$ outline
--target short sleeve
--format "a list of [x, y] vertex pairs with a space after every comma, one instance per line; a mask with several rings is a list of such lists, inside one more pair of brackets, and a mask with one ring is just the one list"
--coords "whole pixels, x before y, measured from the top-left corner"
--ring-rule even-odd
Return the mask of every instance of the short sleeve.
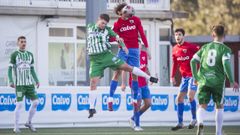
[[222, 58], [223, 62], [225, 60], [230, 60], [231, 58], [231, 53], [232, 53], [231, 49], [228, 48], [224, 50]]
[[[201, 59], [204, 48], [204, 46], [194, 54], [193, 58], [198, 61], [200, 61], [200, 59]], [[196, 49], [197, 49], [197, 48], [196, 47]]]

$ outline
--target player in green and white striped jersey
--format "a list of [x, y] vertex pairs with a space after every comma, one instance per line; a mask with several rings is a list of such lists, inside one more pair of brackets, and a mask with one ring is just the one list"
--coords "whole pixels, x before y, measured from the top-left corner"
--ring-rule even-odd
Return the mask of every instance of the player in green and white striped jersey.
[[[25, 125], [27, 127], [32, 131], [35, 132], [36, 130], [33, 126], [31, 122], [34, 115], [35, 114], [38, 103], [38, 98], [37, 94], [35, 90], [35, 85], [34, 87], [35, 83], [38, 89], [39, 85], [39, 82], [33, 66], [34, 62], [34, 58], [32, 53], [28, 51], [25, 50], [26, 46], [26, 39], [23, 35], [18, 38], [18, 44], [19, 50], [18, 50], [11, 54], [11, 56], [8, 71], [8, 76], [9, 82], [11, 87], [16, 89], [16, 99], [17, 99], [15, 111], [15, 123], [14, 132], [17, 133], [21, 132], [19, 128], [20, 110], [22, 108], [23, 104], [23, 98], [25, 95], [27, 99], [28, 98], [32, 100], [32, 104], [29, 111], [29, 115], [28, 120]], [[14, 71], [15, 79], [15, 81], [13, 81], [12, 72], [13, 71]]]
[[[224, 32], [224, 25], [217, 25], [212, 27], [212, 34], [214, 41], [205, 45], [194, 55], [192, 61], [191, 59], [191, 63], [192, 73], [194, 78], [197, 82], [199, 86], [198, 87], [198, 93], [199, 107], [197, 111], [197, 115], [198, 127], [197, 135], [203, 135], [203, 123], [204, 113], [211, 98], [212, 97], [216, 105], [216, 135], [222, 135], [223, 113], [224, 110], [223, 107], [225, 88], [225, 76], [227, 76], [232, 86], [234, 91], [238, 91], [239, 86], [234, 80], [232, 74], [230, 61], [231, 57], [231, 49], [225, 45], [223, 43], [225, 33]], [[197, 72], [197, 65], [198, 61], [200, 63], [200, 67]]]
[[88, 42], [88, 46], [87, 51], [88, 49], [88, 55], [94, 55], [106, 52], [107, 50], [108, 52], [111, 47], [111, 44], [109, 42], [109, 38], [112, 37], [117, 37], [117, 39], [121, 40], [121, 45], [124, 46], [122, 43], [122, 41], [117, 34], [113, 32], [111, 28], [107, 26], [106, 27], [105, 29], [99, 29], [97, 25], [95, 24], [89, 24], [88, 27], [88, 36], [87, 40]]
[[93, 117], [93, 116], [96, 112], [95, 107], [95, 103], [97, 96], [97, 85], [101, 78], [102, 76], [103, 78], [104, 69], [108, 68], [122, 70], [129, 72], [131, 72], [136, 75], [144, 77], [152, 82], [157, 83], [159, 79], [150, 76], [141, 70], [139, 68], [130, 66], [127, 64], [122, 60], [113, 54], [110, 49], [111, 46], [109, 42], [109, 38], [111, 37], [115, 37], [116, 39], [120, 44], [125, 52], [128, 53], [128, 50], [122, 40], [116, 33], [114, 33], [110, 27], [106, 26], [110, 19], [108, 14], [101, 14], [98, 19], [97, 23], [95, 24], [89, 24], [87, 29], [88, 33], [88, 37], [87, 40], [88, 42], [87, 47], [88, 53], [90, 60], [90, 67], [89, 71], [90, 77], [90, 84], [89, 101], [90, 105], [89, 114], [89, 118]]

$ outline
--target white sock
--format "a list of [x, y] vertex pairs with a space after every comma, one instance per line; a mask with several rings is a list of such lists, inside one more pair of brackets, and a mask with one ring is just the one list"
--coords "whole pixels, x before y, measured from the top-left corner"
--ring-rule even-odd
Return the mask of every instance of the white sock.
[[199, 107], [197, 111], [197, 117], [198, 125], [201, 124], [203, 124], [203, 121], [205, 110], [204, 108]]
[[15, 115], [15, 119], [14, 128], [17, 129], [19, 128], [19, 124], [20, 114], [21, 109], [23, 105], [23, 101], [19, 102], [16, 102]]
[[97, 90], [91, 90], [89, 93], [89, 99], [90, 109], [94, 109], [95, 107], [95, 102], [97, 98]]
[[222, 130], [223, 118], [223, 114], [224, 110], [222, 109], [216, 109], [215, 119], [216, 125], [216, 135], [222, 135]]
[[137, 67], [133, 67], [133, 69], [132, 73], [138, 76], [144, 77], [149, 80], [151, 76], [150, 76], [138, 68]]
[[33, 100], [29, 111], [28, 122], [31, 123], [33, 117], [36, 111], [38, 103], [38, 102], [37, 98], [36, 100]]

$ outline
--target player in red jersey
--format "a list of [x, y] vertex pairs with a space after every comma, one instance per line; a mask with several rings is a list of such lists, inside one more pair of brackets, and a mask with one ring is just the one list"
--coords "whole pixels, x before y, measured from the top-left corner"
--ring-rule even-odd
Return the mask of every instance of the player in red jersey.
[[[143, 130], [140, 126], [137, 128], [135, 127], [136, 123], [140, 123], [140, 116], [147, 110], [148, 110], [151, 105], [151, 96], [147, 81], [146, 80], [146, 79], [142, 77], [138, 77], [139, 88], [138, 95], [138, 107], [140, 108], [138, 112], [139, 117], [138, 121], [136, 121], [134, 116], [133, 115], [129, 121], [131, 127], [135, 130], [139, 131]], [[140, 55], [140, 69], [145, 72], [149, 75], [150, 75], [150, 73], [148, 69], [148, 55], [147, 55], [145, 46], [140, 42], [139, 43]], [[131, 88], [132, 84], [132, 76], [130, 73], [129, 81], [129, 85]], [[144, 101], [143, 105], [141, 105], [142, 100]]]
[[[123, 38], [125, 44], [129, 51], [128, 55], [123, 51], [121, 47], [120, 47], [118, 55], [118, 57], [127, 62], [129, 65], [139, 67], [139, 57], [140, 51], [139, 53], [138, 36], [140, 35], [145, 47], [148, 48], [148, 43], [146, 39], [140, 19], [138, 17], [134, 16], [134, 9], [130, 6], [125, 3], [121, 3], [123, 4], [118, 4], [115, 9], [116, 14], [120, 16], [118, 19], [114, 24], [113, 30], [122, 38]], [[115, 71], [115, 72], [110, 85], [110, 95], [108, 101], [108, 107], [111, 112], [113, 110], [112, 106], [113, 102], [113, 96], [117, 87], [118, 83], [118, 79], [121, 74], [121, 71]], [[133, 99], [134, 111], [137, 115], [138, 110], [137, 109], [138, 107], [137, 102], [137, 98], [139, 86], [138, 85], [137, 76], [133, 75], [132, 88], [134, 94], [133, 95]], [[147, 50], [150, 59], [150, 57], [148, 49]], [[135, 125], [138, 127], [139, 123]]]
[[180, 28], [175, 30], [175, 39], [177, 43], [173, 48], [172, 53], [173, 66], [172, 67], [171, 79], [170, 81], [174, 84], [172, 85], [176, 85], [175, 76], [178, 67], [179, 65], [179, 70], [181, 74], [182, 78], [182, 80], [180, 86], [180, 90], [177, 96], [177, 106], [178, 120], [178, 124], [174, 127], [171, 129], [174, 131], [183, 128], [183, 122], [184, 102], [184, 98], [187, 94], [191, 107], [192, 119], [188, 127], [190, 129], [194, 128], [197, 122], [196, 117], [196, 102], [194, 98], [197, 88], [197, 87], [193, 80], [192, 75], [190, 64], [190, 62], [194, 54], [199, 50], [199, 46], [186, 42], [184, 40], [185, 31], [184, 30]]

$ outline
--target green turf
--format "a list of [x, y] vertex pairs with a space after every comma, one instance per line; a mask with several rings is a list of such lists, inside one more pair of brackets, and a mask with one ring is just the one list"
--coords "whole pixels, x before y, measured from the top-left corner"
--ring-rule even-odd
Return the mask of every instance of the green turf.
[[[109, 128], [103, 127], [105, 128], [41, 128], [37, 130], [39, 132], [35, 133], [31, 133], [28, 129], [21, 129], [22, 133], [19, 135], [31, 135], [29, 134], [36, 135], [126, 135], [130, 134], [147, 135], [195, 135], [196, 131], [196, 128], [191, 130], [186, 128], [175, 132], [171, 131], [170, 132], [170, 127], [144, 127], [144, 131], [140, 132], [135, 132], [129, 128], [127, 127], [121, 127], [117, 128], [107, 127]], [[225, 126], [223, 129], [225, 134], [223, 135], [240, 135], [240, 126]], [[205, 135], [214, 135], [215, 129], [215, 127], [204, 127]], [[14, 134], [11, 129], [0, 129], [0, 135], [14, 135]]]

